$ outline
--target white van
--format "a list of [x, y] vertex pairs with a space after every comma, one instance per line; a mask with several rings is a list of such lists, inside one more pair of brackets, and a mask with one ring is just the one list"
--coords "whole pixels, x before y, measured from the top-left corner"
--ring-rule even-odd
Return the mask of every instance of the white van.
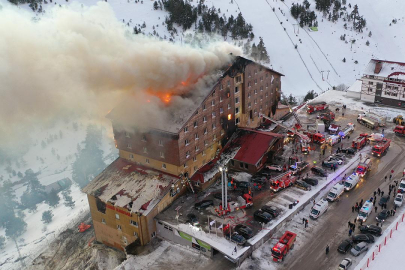
[[344, 191], [344, 185], [340, 183], [337, 183], [329, 192], [326, 199], [330, 202], [332, 202], [336, 200], [341, 196]]
[[373, 203], [370, 201], [366, 201], [363, 205], [359, 212], [359, 213], [356, 220], [362, 220], [364, 222], [366, 221], [373, 208]]
[[358, 175], [354, 173], [348, 177], [347, 178], [344, 183], [344, 187], [346, 191], [348, 191], [354, 188], [358, 183], [360, 179]]
[[314, 205], [311, 210], [310, 214], [310, 218], [315, 219], [316, 219], [321, 215], [327, 211], [329, 204], [328, 206], [328, 201], [324, 199], [322, 199]]

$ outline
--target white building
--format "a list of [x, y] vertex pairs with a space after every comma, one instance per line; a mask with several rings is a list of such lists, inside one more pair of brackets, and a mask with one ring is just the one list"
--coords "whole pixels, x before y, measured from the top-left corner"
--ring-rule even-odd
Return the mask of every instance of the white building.
[[368, 102], [377, 103], [398, 107], [405, 107], [405, 63], [373, 59], [370, 61], [363, 74], [361, 90], [361, 100]]

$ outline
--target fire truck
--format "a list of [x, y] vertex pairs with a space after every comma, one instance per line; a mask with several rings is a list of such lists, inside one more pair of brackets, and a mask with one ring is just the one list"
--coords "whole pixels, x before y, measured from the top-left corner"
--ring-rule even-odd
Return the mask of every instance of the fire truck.
[[310, 114], [320, 111], [321, 111], [325, 110], [329, 108], [328, 104], [325, 102], [316, 102], [318, 103], [313, 102], [313, 103], [307, 105], [307, 113]]
[[405, 136], [405, 126], [396, 126], [394, 130], [393, 130], [396, 135], [399, 136]]
[[364, 177], [365, 174], [370, 170], [371, 170], [372, 163], [370, 158], [369, 157], [365, 157], [363, 161], [360, 162], [356, 169], [356, 174], [360, 176], [360, 177]]
[[389, 139], [384, 138], [384, 139], [374, 146], [372, 150], [372, 154], [375, 156], [381, 157], [383, 155], [388, 151], [390, 144], [391, 140]]
[[331, 122], [335, 119], [335, 115], [332, 111], [328, 111], [326, 112], [321, 114], [317, 116], [317, 119], [319, 119], [323, 121]]
[[346, 127], [341, 131], [337, 134], [343, 138], [344, 138], [354, 131], [354, 129], [355, 125], [352, 123], [348, 123]]
[[286, 231], [279, 241], [272, 249], [272, 253], [273, 261], [283, 261], [288, 252], [293, 249], [297, 234], [289, 231]]
[[297, 177], [293, 176], [293, 173], [290, 171], [271, 179], [270, 180], [270, 189], [275, 192], [277, 192], [288, 187], [293, 185], [296, 181]]
[[329, 134], [333, 135], [337, 134], [338, 131], [340, 126], [335, 124], [331, 124], [328, 128], [329, 132]]
[[243, 194], [242, 196], [238, 196], [236, 200], [237, 201], [231, 201], [227, 203], [227, 209], [222, 208], [222, 204], [219, 205], [219, 209], [215, 209], [215, 210], [219, 217], [227, 214], [231, 212], [237, 211], [242, 209], [249, 208], [253, 206], [253, 201], [251, 195], [247, 194]]
[[352, 148], [359, 149], [363, 148], [366, 145], [367, 141], [367, 134], [360, 134], [359, 137], [358, 137], [354, 140], [353, 140], [352, 144]]

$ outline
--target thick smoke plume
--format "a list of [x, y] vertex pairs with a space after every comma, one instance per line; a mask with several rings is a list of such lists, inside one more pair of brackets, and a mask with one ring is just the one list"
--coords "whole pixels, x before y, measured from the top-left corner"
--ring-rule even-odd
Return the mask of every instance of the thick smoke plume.
[[[95, 6], [83, 7], [77, 5], [49, 10], [37, 20], [33, 20], [34, 14], [10, 5], [3, 6], [0, 12], [0, 147], [9, 146], [21, 134], [33, 126], [41, 126], [59, 116], [74, 113], [94, 113], [102, 117], [128, 95], [135, 100], [134, 107], [152, 111], [157, 115], [162, 108], [160, 99], [150, 98], [150, 102], [146, 102], [147, 93], [162, 93], [167, 91], [175, 94], [180, 84], [194, 84], [206, 74], [230, 62], [229, 53], [240, 54], [240, 50], [225, 42], [212, 44], [208, 47], [203, 49], [182, 46], [137, 35], [132, 35], [131, 30], [122, 25], [116, 18], [108, 3], [100, 2]], [[143, 113], [143, 117], [149, 113]]]

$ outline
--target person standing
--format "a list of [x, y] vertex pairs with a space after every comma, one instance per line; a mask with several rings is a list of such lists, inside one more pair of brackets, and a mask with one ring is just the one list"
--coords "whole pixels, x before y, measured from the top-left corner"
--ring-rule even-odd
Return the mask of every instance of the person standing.
[[305, 228], [309, 227], [308, 226], [308, 219], [305, 219]]
[[381, 196], [384, 196], [384, 191], [381, 191]]
[[326, 248], [326, 256], [329, 252], [329, 245], [327, 245]]
[[348, 228], [351, 228], [352, 224], [349, 220], [348, 223]]
[[349, 235], [350, 237], [352, 233], [352, 229], [349, 229]]
[[354, 213], [354, 206], [352, 206], [352, 213]]
[[302, 224], [306, 223], [305, 222], [305, 218], [302, 219]]
[[380, 188], [378, 188], [378, 194], [380, 197], [381, 192]]
[[353, 226], [353, 232], [355, 232], [356, 225], [354, 223]]
[[378, 208], [379, 207], [375, 206], [375, 213], [377, 213]]
[[374, 193], [374, 197], [376, 197], [377, 192], [375, 190]]
[[385, 182], [387, 180], [387, 176], [385, 176]]
[[376, 203], [376, 197], [374, 197], [373, 204], [374, 207]]

